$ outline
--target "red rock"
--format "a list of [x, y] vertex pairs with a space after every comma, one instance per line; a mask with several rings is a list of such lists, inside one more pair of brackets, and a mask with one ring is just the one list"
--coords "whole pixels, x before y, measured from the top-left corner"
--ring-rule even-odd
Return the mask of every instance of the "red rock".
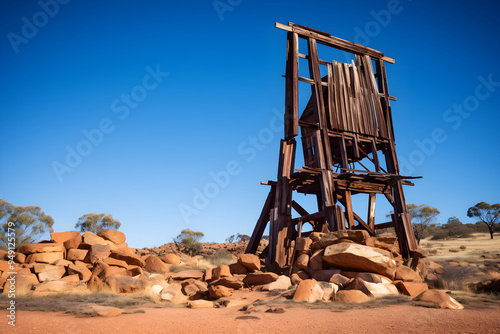
[[127, 272], [127, 270], [121, 267], [111, 266], [106, 267], [108, 268], [104, 268], [104, 269], [99, 275], [100, 278], [104, 280], [105, 280], [110, 277], [119, 277], [126, 276]]
[[111, 266], [116, 266], [128, 269], [129, 266], [128, 265], [125, 261], [120, 260], [109, 257], [106, 258], [101, 261]]
[[212, 271], [211, 269], [207, 269], [207, 271], [206, 269], [203, 277], [203, 281], [208, 282], [212, 281]]
[[34, 286], [33, 290], [36, 292], [62, 292], [67, 291], [72, 289], [72, 286], [66, 282], [58, 280], [59, 281], [51, 281], [38, 284]]
[[291, 282], [293, 285], [297, 285], [303, 280], [308, 279], [310, 278], [308, 273], [304, 271], [297, 271], [297, 272], [292, 274], [290, 278], [291, 278]]
[[336, 274], [340, 274], [341, 271], [337, 269], [327, 269], [329, 270], [324, 270], [312, 271], [311, 278], [313, 278], [317, 281], [331, 282], [330, 281], [331, 277]]
[[175, 266], [179, 266], [181, 263], [179, 256], [173, 253], [166, 253], [168, 254], [161, 255], [160, 258], [163, 261], [167, 264], [170, 264]]
[[376, 297], [376, 298], [385, 296], [390, 295], [398, 295], [398, 290], [394, 285], [390, 284], [376, 283], [366, 282], [359, 278], [355, 278], [345, 285], [345, 290], [358, 290], [364, 293], [369, 296]]
[[111, 252], [110, 257], [113, 258], [124, 261], [129, 265], [136, 265], [140, 267], [144, 267], [145, 266], [145, 262], [137, 256], [135, 255], [126, 253], [122, 251], [114, 250], [112, 251]]
[[429, 289], [426, 283], [410, 282], [397, 281], [396, 286], [402, 294], [414, 297], [418, 296], [421, 293]]
[[145, 265], [144, 269], [149, 272], [162, 273], [168, 273], [169, 269], [168, 265], [163, 262], [160, 258], [154, 255], [149, 255], [145, 260]]
[[21, 264], [25, 263], [26, 259], [26, 255], [22, 253], [15, 253], [14, 260], [14, 262]]
[[259, 257], [253, 254], [242, 254], [238, 255], [238, 263], [242, 264], [244, 266], [251, 272], [260, 270], [261, 266], [260, 260]]
[[317, 283], [322, 290], [323, 292], [322, 298], [324, 301], [328, 301], [332, 299], [338, 291], [339, 290], [339, 286], [333, 283], [331, 283], [322, 281]]
[[395, 277], [394, 279], [399, 280], [410, 282], [414, 281], [416, 282], [420, 282], [423, 280], [422, 279], [419, 274], [414, 271], [410, 268], [406, 266], [402, 265], [401, 265], [396, 268]]
[[376, 248], [357, 244], [343, 242], [338, 244], [334, 244], [327, 247], [324, 254], [323, 259], [331, 265], [342, 269], [358, 271], [366, 271], [380, 274], [393, 279], [396, 269], [396, 265], [390, 253]]
[[367, 282], [376, 283], [385, 283], [389, 284], [393, 282], [386, 277], [381, 275], [370, 273], [363, 272], [359, 273], [353, 273], [356, 275], [352, 276], [345, 272], [342, 272], [344, 275], [350, 278], [358, 278], [362, 279]]
[[65, 249], [69, 250], [70, 249], [75, 249], [79, 247], [82, 242], [82, 237], [83, 236], [79, 235], [78, 236], [65, 241], [64, 244]]
[[84, 261], [89, 251], [84, 249], [69, 249], [67, 252], [67, 254], [66, 259], [70, 261]]
[[305, 252], [309, 252], [311, 247], [312, 241], [310, 238], [299, 237], [301, 238], [296, 238], [295, 245], [295, 249], [296, 251]]
[[15, 284], [15, 288], [16, 294], [25, 293], [31, 290], [32, 290], [33, 286], [40, 283], [36, 275], [31, 273], [26, 273], [22, 274], [18, 273], [16, 276]]
[[335, 297], [335, 301], [339, 302], [348, 303], [363, 303], [371, 300], [371, 298], [361, 291], [357, 290], [341, 290], [336, 293]]
[[265, 291], [286, 290], [291, 286], [291, 280], [288, 276], [282, 275], [280, 275], [276, 281], [267, 284], [262, 287], [262, 290]]
[[89, 262], [93, 264], [99, 261], [106, 259], [110, 255], [111, 251], [110, 247], [107, 245], [96, 244], [91, 246], [88, 255]]
[[51, 242], [56, 243], [62, 244], [69, 240], [74, 238], [81, 237], [81, 235], [79, 231], [68, 231], [64, 232], [54, 232], [50, 234], [51, 238]]
[[187, 306], [190, 308], [194, 309], [205, 308], [212, 308], [214, 307], [214, 303], [211, 301], [203, 300], [199, 299], [201, 300], [197, 300], [188, 302]]
[[84, 243], [88, 245], [100, 244], [104, 244], [104, 239], [89, 231], [86, 231], [82, 236], [83, 240], [83, 244]]
[[60, 259], [64, 259], [64, 254], [61, 252], [52, 252], [48, 253], [37, 253], [31, 254], [27, 257], [26, 262], [29, 263], [35, 263], [35, 262], [52, 264], [53, 263]]
[[423, 292], [413, 299], [414, 301], [418, 301], [430, 304], [437, 308], [454, 309], [463, 309], [464, 307], [458, 302], [444, 291], [442, 290], [433, 289], [429, 290]]
[[147, 285], [145, 281], [139, 278], [124, 276], [120, 277], [116, 276], [113, 276], [106, 279], [105, 282], [109, 287], [113, 291], [117, 293], [127, 293], [140, 292], [145, 289]]
[[78, 274], [73, 274], [61, 278], [60, 280], [66, 282], [70, 284], [76, 284], [80, 282], [80, 278]]
[[208, 288], [208, 289], [210, 296], [214, 299], [218, 299], [224, 297], [230, 297], [232, 294], [232, 289], [226, 287], [221, 285], [219, 285], [213, 286], [213, 285]]
[[83, 262], [77, 261], [76, 260], [75, 264], [69, 265], [67, 269], [68, 275], [78, 274], [81, 280], [87, 280], [91, 278], [92, 273], [86, 266]]
[[202, 292], [207, 292], [208, 288], [208, 287], [207, 283], [192, 279], [188, 279], [188, 280], [182, 282], [181, 287], [182, 285], [182, 290], [181, 290], [183, 294], [190, 297]]
[[295, 264], [298, 268], [303, 269], [307, 269], [309, 266], [309, 262], [310, 256], [307, 254], [300, 254], [297, 258], [295, 262]]
[[35, 243], [33, 244], [25, 244], [21, 245], [17, 248], [17, 252], [22, 253], [26, 255], [36, 253], [41, 253], [60, 252], [64, 252], [65, 250], [64, 246], [62, 244], [48, 243]]
[[324, 250], [322, 249], [315, 251], [309, 260], [309, 269], [314, 271], [323, 270], [323, 260]]
[[243, 281], [240, 277], [236, 276], [231, 276], [229, 277], [224, 277], [217, 280], [211, 282], [210, 285], [212, 286], [221, 285], [230, 288], [235, 289], [239, 289], [243, 287], [244, 285]]
[[248, 273], [248, 269], [240, 263], [234, 263], [230, 265], [229, 264], [230, 272], [232, 275], [239, 274], [246, 274]]
[[250, 286], [257, 285], [262, 285], [267, 284], [273, 282], [277, 280], [279, 276], [277, 274], [270, 272], [262, 273], [264, 272], [253, 272], [255, 273], [251, 273], [247, 274], [243, 281], [248, 285]]
[[123, 232], [112, 229], [102, 229], [98, 234], [98, 236], [111, 241], [117, 245], [122, 244], [125, 242], [126, 238], [125, 234]]
[[297, 288], [293, 297], [293, 301], [299, 302], [303, 301], [307, 302], [312, 303], [322, 298], [323, 294], [323, 291], [316, 280], [312, 279], [308, 279], [300, 282]]
[[204, 273], [198, 270], [186, 270], [182, 271], [175, 273], [172, 274], [171, 277], [176, 280], [195, 279], [200, 279], [200, 281], [203, 277]]
[[215, 280], [219, 279], [219, 278], [232, 276], [229, 266], [225, 265], [222, 265], [218, 267], [212, 269], [212, 279]]

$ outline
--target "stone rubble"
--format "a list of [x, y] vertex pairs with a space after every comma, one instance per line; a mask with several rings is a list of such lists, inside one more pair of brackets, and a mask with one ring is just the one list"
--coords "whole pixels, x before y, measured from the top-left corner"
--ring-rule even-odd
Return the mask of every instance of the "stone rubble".
[[9, 272], [16, 272], [16, 290], [24, 293], [41, 294], [81, 290], [100, 292], [129, 293], [148, 292], [158, 300], [184, 304], [192, 308], [235, 306], [242, 303], [235, 291], [247, 289], [268, 291], [296, 301], [312, 303], [317, 301], [332, 302], [359, 303], [386, 296], [402, 294], [412, 297], [417, 301], [441, 308], [461, 309], [460, 304], [443, 291], [429, 288], [427, 283], [444, 269], [434, 262], [426, 263], [424, 251], [415, 252], [412, 258], [404, 260], [400, 254], [397, 239], [393, 237], [370, 237], [366, 231], [341, 231], [326, 233], [312, 232], [309, 236], [296, 239], [294, 261], [290, 270], [280, 275], [267, 271], [263, 260], [253, 254], [239, 254], [234, 263], [204, 270], [189, 267], [196, 266], [197, 260], [175, 251], [169, 253], [129, 248], [124, 234], [120, 231], [105, 229], [98, 233], [72, 231], [52, 233], [51, 240], [18, 246], [15, 254], [0, 253], [0, 287], [5, 293], [9, 288]]

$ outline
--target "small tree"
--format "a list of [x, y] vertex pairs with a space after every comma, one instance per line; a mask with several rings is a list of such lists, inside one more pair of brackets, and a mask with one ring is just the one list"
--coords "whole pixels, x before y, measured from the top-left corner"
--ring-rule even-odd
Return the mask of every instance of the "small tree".
[[122, 225], [118, 220], [114, 219], [111, 214], [106, 215], [103, 213], [98, 214], [96, 213], [89, 213], [80, 217], [78, 221], [75, 225], [75, 229], [80, 229], [81, 232], [89, 231], [97, 234], [103, 229], [118, 229]]
[[425, 204], [420, 205], [412, 204], [407, 204], [407, 210], [410, 217], [411, 217], [413, 230], [418, 244], [420, 244], [420, 241], [423, 237], [426, 230], [436, 218], [440, 212], [437, 208], [431, 207]]
[[[0, 248], [6, 250], [10, 244], [17, 247], [23, 244], [32, 243], [36, 242], [42, 235], [48, 232], [53, 232], [53, 227], [54, 221], [52, 217], [46, 214], [37, 206], [15, 206], [1, 198], [0, 199], [0, 228], [1, 232], [0, 239]], [[14, 235], [12, 238], [12, 231]]]
[[461, 222], [457, 217], [452, 217], [448, 218], [447, 223], [442, 227], [447, 233], [449, 237], [454, 237], [461, 238], [468, 237], [472, 234], [472, 230]]
[[192, 256], [198, 253], [204, 247], [200, 241], [204, 236], [203, 232], [194, 231], [187, 229], [183, 229], [180, 234], [176, 237], [175, 241], [182, 243], [186, 248], [190, 255]]
[[250, 236], [244, 234], [240, 234], [238, 233], [236, 238], [238, 238], [236, 239], [242, 242], [246, 242], [250, 240]]
[[233, 243], [235, 239], [235, 235], [234, 234], [225, 239], [225, 241], [229, 243]]
[[490, 234], [490, 238], [493, 239], [493, 235], [495, 226], [500, 220], [500, 205], [499, 203], [491, 205], [485, 202], [480, 202], [474, 206], [469, 208], [467, 212], [467, 216], [471, 218], [475, 218], [479, 221], [487, 225]]

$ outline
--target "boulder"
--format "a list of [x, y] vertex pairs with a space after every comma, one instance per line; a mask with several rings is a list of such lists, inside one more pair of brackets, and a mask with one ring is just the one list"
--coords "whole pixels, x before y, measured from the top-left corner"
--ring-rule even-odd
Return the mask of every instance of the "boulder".
[[390, 295], [398, 295], [398, 291], [396, 287], [391, 284], [377, 283], [366, 282], [359, 278], [354, 278], [351, 282], [347, 283], [344, 290], [357, 290], [361, 291], [367, 295], [376, 298], [385, 296]]
[[296, 238], [295, 245], [295, 250], [297, 251], [306, 253], [310, 251], [311, 247], [312, 241], [310, 238], [300, 237], [298, 238]]
[[105, 280], [110, 277], [118, 277], [127, 276], [127, 270], [121, 267], [111, 266], [106, 267], [108, 268], [104, 268], [104, 269], [99, 275], [100, 278], [104, 280]]
[[452, 309], [463, 309], [464, 307], [457, 301], [449, 295], [443, 290], [432, 289], [423, 292], [413, 299], [415, 301], [423, 302], [431, 305], [437, 308]]
[[67, 252], [67, 254], [66, 259], [70, 261], [84, 261], [89, 251], [84, 249], [69, 249]]
[[260, 285], [268, 284], [277, 280], [279, 276], [277, 274], [270, 272], [262, 273], [264, 272], [255, 272], [247, 274], [243, 281], [243, 282], [249, 286]]
[[390, 253], [371, 247], [363, 245], [342, 242], [328, 246], [325, 250], [323, 258], [326, 262], [333, 266], [348, 270], [362, 271], [366, 271], [381, 274], [393, 280], [396, 268], [396, 264]]
[[218, 299], [224, 297], [230, 297], [232, 294], [232, 289], [226, 287], [222, 285], [213, 285], [208, 288], [208, 289], [210, 296], [213, 299]]
[[302, 280], [309, 279], [310, 277], [308, 273], [304, 271], [297, 271], [297, 272], [292, 274], [290, 278], [291, 278], [291, 283], [294, 285], [298, 285]]
[[203, 278], [203, 281], [208, 282], [212, 281], [213, 280], [212, 277], [212, 270], [210, 269], [206, 269], [208, 270], [205, 270]]
[[72, 264], [74, 263], [68, 260], [62, 259], [60, 259], [58, 260], [53, 263], [54, 265], [67, 267], [71, 264]]
[[232, 276], [230, 269], [230, 267], [226, 265], [222, 265], [218, 267], [212, 269], [212, 279], [215, 280], [219, 279], [219, 278]]
[[88, 245], [100, 244], [104, 244], [104, 239], [98, 236], [92, 232], [88, 231], [86, 231], [82, 236], [83, 240], [83, 244], [84, 243]]
[[172, 265], [177, 266], [181, 264], [181, 260], [180, 260], [179, 256], [173, 253], [166, 253], [168, 254], [161, 255], [160, 258], [163, 261], [167, 264], [171, 264]]
[[116, 266], [121, 267], [127, 269], [128, 269], [128, 264], [124, 261], [109, 257], [108, 257], [104, 259], [103, 258], [103, 262], [111, 266]]
[[398, 281], [397, 283], [396, 281], [396, 286], [402, 294], [414, 297], [418, 296], [421, 293], [429, 289], [426, 283], [414, 282], [410, 282]]
[[307, 269], [309, 266], [309, 261], [310, 257], [309, 255], [304, 253], [305, 254], [300, 254], [297, 258], [295, 262], [295, 264], [298, 268], [303, 269]]
[[49, 270], [43, 270], [45, 271], [39, 273], [38, 275], [38, 279], [40, 282], [53, 281], [59, 280], [66, 272], [66, 268], [61, 266], [52, 266], [54, 267]]
[[311, 274], [311, 278], [313, 278], [318, 281], [320, 281], [329, 282], [332, 276], [336, 274], [340, 274], [341, 272], [340, 270], [336, 269], [330, 269], [326, 270], [320, 270], [309, 273]]
[[248, 269], [243, 265], [242, 264], [237, 262], [229, 265], [230, 271], [230, 272], [232, 275], [239, 274], [246, 274], [248, 273]]
[[[386, 277], [381, 275], [370, 273], [364, 272], [360, 272], [362, 273], [355, 273], [355, 274], [352, 278], [356, 277], [362, 279], [367, 282], [376, 283], [381, 283], [388, 284], [392, 283], [392, 280], [390, 280]], [[347, 275], [347, 273], [343, 272], [344, 276], [351, 277], [350, 275]]]
[[404, 265], [401, 265], [396, 268], [395, 276], [394, 279], [396, 280], [400, 280], [408, 282], [414, 282], [412, 281], [418, 282], [422, 282], [422, 280], [421, 276], [410, 268]]
[[48, 243], [36, 243], [32, 244], [25, 244], [21, 245], [17, 248], [17, 252], [27, 255], [35, 253], [43, 253], [60, 252], [64, 252], [65, 250], [64, 246], [62, 244]]
[[348, 282], [349, 282], [349, 278], [343, 275], [339, 274], [334, 274], [331, 278], [330, 276], [330, 281], [328, 282], [333, 283], [342, 286]]
[[333, 283], [326, 282], [320, 281], [322, 282], [318, 282], [319, 287], [323, 290], [323, 294], [322, 298], [324, 301], [328, 301], [332, 299], [338, 291], [339, 290], [339, 286]]
[[304, 301], [306, 302], [313, 303], [320, 299], [322, 299], [323, 295], [323, 291], [315, 279], [307, 279], [300, 282], [295, 292], [293, 297], [293, 301], [300, 302]]
[[242, 254], [238, 255], [238, 263], [242, 264], [245, 267], [251, 272], [255, 271], [259, 271], [261, 267], [261, 263], [259, 257], [253, 254]]
[[335, 297], [335, 301], [345, 303], [363, 303], [371, 300], [371, 298], [361, 291], [357, 290], [341, 290], [336, 293]]
[[186, 270], [175, 273], [174, 272], [171, 276], [172, 279], [177, 280], [196, 279], [202, 280], [204, 274], [202, 271], [196, 270]]
[[217, 280], [211, 282], [209, 286], [215, 286], [220, 285], [233, 289], [239, 289], [243, 287], [244, 285], [243, 280], [238, 276], [231, 276], [229, 277], [224, 277]]
[[123, 232], [112, 229], [102, 229], [98, 234], [98, 236], [111, 241], [115, 244], [117, 245], [121, 244], [125, 242], [126, 238], [125, 234]]
[[124, 261], [129, 265], [135, 265], [140, 267], [144, 267], [145, 266], [145, 262], [137, 256], [136, 255], [117, 250], [112, 250], [110, 255], [108, 255], [112, 258], [118, 259], [119, 260]]
[[181, 287], [182, 285], [182, 290], [181, 290], [183, 294], [190, 297], [195, 295], [199, 293], [205, 292], [208, 290], [208, 286], [206, 282], [204, 282], [197, 280], [192, 279], [188, 279], [188, 280], [182, 282]]
[[318, 249], [320, 250], [316, 250], [310, 258], [309, 261], [309, 269], [312, 270], [318, 271], [319, 270], [323, 270], [323, 260], [324, 250], [322, 249]]
[[72, 289], [72, 285], [71, 285], [64, 281], [59, 280], [57, 281], [53, 281], [45, 282], [38, 284], [33, 287], [34, 292], [61, 292], [68, 291]]
[[276, 281], [266, 284], [262, 287], [262, 290], [267, 291], [283, 290], [287, 290], [291, 285], [291, 280], [288, 276], [282, 275], [280, 275]]
[[59, 280], [64, 281], [70, 284], [76, 284], [80, 282], [80, 278], [78, 274], [73, 274], [61, 278], [61, 279]]
[[25, 263], [26, 259], [26, 255], [22, 253], [16, 252], [14, 256], [14, 262], [21, 264]]
[[50, 252], [46, 253], [37, 253], [31, 254], [27, 257], [26, 262], [29, 263], [35, 263], [37, 262], [42, 263], [46, 263], [51, 264], [57, 261], [57, 260], [64, 259], [64, 253], [62, 252]]
[[51, 238], [51, 242], [60, 244], [64, 244], [67, 241], [74, 238], [81, 237], [81, 235], [79, 231], [68, 231], [64, 232], [54, 232], [50, 234]]
[[20, 294], [25, 293], [31, 290], [32, 290], [33, 286], [34, 286], [40, 283], [37, 277], [37, 275], [31, 273], [27, 273], [21, 274], [18, 273], [16, 276], [15, 283], [15, 292], [16, 294]]
[[160, 292], [160, 299], [164, 301], [168, 301], [177, 304], [183, 303], [187, 301], [187, 297], [177, 290], [172, 288], [170, 286], [165, 288]]
[[92, 272], [88, 269], [84, 263], [79, 261], [75, 261], [75, 264], [73, 264], [69, 265], [67, 269], [68, 275], [78, 274], [81, 280], [87, 280], [91, 278]]
[[89, 262], [93, 264], [99, 261], [106, 259], [110, 255], [111, 251], [110, 247], [107, 245], [97, 244], [95, 244], [91, 246], [89, 251], [88, 252], [88, 256]]
[[83, 236], [79, 235], [78, 236], [65, 241], [64, 244], [65, 249], [69, 250], [70, 249], [75, 249], [79, 247], [82, 242], [82, 237]]
[[312, 248], [324, 248], [330, 245], [345, 241], [349, 243], [356, 243], [360, 244], [364, 243], [369, 236], [368, 232], [364, 230], [339, 230], [334, 232], [324, 233], [320, 235], [317, 235], [316, 240], [313, 239], [313, 243]]
[[163, 262], [160, 258], [155, 255], [150, 255], [144, 260], [145, 264], [144, 269], [149, 272], [160, 273], [168, 273], [169, 269], [168, 265]]

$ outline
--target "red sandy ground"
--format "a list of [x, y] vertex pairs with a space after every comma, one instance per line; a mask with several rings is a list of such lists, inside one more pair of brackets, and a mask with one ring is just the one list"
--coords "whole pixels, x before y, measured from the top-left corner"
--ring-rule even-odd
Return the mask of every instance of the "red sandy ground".
[[[6, 311], [0, 311], [0, 333], [103, 333], [107, 334], [116, 333], [124, 334], [131, 333], [249, 333], [336, 333], [500, 333], [500, 305], [496, 304], [482, 309], [448, 310], [402, 305], [365, 309], [354, 309], [340, 312], [326, 309], [286, 308], [283, 314], [264, 313], [266, 306], [260, 306], [261, 311], [248, 314], [238, 311], [238, 308], [200, 309], [173, 308], [145, 309], [146, 313], [126, 314], [110, 318], [83, 318], [61, 313], [18, 311], [16, 327], [8, 326], [6, 318]], [[247, 319], [238, 317], [252, 317]]]

